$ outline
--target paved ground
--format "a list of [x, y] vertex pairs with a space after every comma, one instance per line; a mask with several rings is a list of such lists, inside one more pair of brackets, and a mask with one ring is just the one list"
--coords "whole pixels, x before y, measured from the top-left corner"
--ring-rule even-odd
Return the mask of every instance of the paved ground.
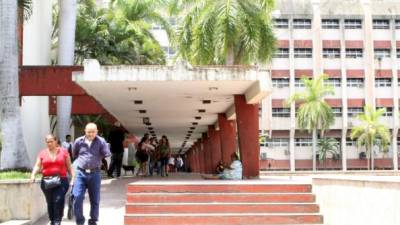
[[[124, 214], [125, 212], [125, 208], [126, 185], [132, 182], [136, 182], [146, 180], [162, 181], [183, 180], [197, 180], [201, 178], [197, 175], [189, 174], [172, 174], [168, 177], [162, 177], [156, 176], [152, 177], [138, 178], [126, 176], [121, 179], [108, 179], [102, 180], [101, 198], [100, 211], [100, 216], [98, 225], [123, 225]], [[88, 196], [86, 196], [84, 206], [84, 214], [87, 220], [88, 219], [90, 207]], [[48, 225], [49, 223], [47, 218], [43, 218], [33, 225]], [[65, 217], [62, 224], [67, 225], [75, 225], [74, 221], [70, 221]]]

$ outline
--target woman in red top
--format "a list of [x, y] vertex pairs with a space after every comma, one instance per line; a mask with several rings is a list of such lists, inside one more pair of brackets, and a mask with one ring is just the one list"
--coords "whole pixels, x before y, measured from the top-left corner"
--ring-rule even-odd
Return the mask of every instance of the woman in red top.
[[47, 146], [47, 148], [41, 151], [39, 154], [31, 175], [31, 182], [34, 182], [36, 173], [41, 170], [43, 177], [54, 176], [59, 176], [61, 181], [61, 185], [48, 189], [45, 188], [43, 178], [41, 184], [41, 188], [45, 196], [47, 204], [48, 210], [48, 214], [51, 224], [52, 225], [60, 225], [62, 219], [64, 208], [64, 204], [65, 196], [68, 190], [69, 186], [67, 175], [68, 170], [72, 178], [71, 179], [71, 186], [74, 179], [74, 171], [71, 165], [71, 160], [68, 151], [62, 148], [57, 145], [57, 138], [53, 135], [47, 135], [45, 139]]

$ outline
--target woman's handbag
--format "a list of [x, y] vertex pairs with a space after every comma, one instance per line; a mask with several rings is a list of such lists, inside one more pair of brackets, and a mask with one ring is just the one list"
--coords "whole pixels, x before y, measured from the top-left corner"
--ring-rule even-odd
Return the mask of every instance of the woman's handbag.
[[47, 190], [52, 189], [61, 185], [61, 180], [60, 176], [56, 175], [54, 176], [47, 176], [43, 177], [44, 186], [45, 187], [43, 188]]

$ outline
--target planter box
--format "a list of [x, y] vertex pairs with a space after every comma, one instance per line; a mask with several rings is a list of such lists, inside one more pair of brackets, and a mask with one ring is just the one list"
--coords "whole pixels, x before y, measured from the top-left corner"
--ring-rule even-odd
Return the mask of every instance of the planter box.
[[45, 199], [43, 194], [40, 188], [40, 182], [36, 182], [31, 184], [26, 180], [4, 180], [0, 182], [0, 223], [10, 220], [29, 220], [34, 222], [47, 213], [47, 208]]

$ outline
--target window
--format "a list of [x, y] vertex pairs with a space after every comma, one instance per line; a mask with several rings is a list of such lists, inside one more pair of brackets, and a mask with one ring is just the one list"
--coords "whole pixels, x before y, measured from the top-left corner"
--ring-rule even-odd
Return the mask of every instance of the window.
[[383, 19], [374, 19], [373, 22], [373, 29], [389, 29], [390, 27], [390, 25], [389, 20]]
[[362, 58], [363, 56], [363, 49], [346, 49], [346, 58]]
[[363, 113], [363, 108], [353, 107], [355, 108], [348, 108], [348, 117], [355, 117], [360, 114]]
[[312, 58], [312, 49], [310, 48], [297, 48], [295, 49], [294, 50], [294, 57], [297, 58]]
[[311, 29], [311, 19], [294, 19], [293, 21], [293, 25], [294, 29]]
[[390, 55], [390, 49], [374, 49], [374, 55], [376, 59], [388, 58], [392, 57]]
[[398, 49], [397, 48], [396, 53], [397, 58], [400, 58], [400, 49]]
[[375, 81], [375, 87], [391, 87], [392, 85], [392, 79], [390, 78], [376, 78]]
[[322, 19], [322, 28], [325, 29], [339, 29], [339, 20], [337, 19]]
[[382, 116], [386, 117], [390, 117], [393, 116], [393, 108], [391, 107], [378, 107], [376, 108], [377, 110], [381, 108], [385, 108], [386, 110], [386, 111]]
[[362, 23], [361, 19], [347, 19], [344, 21], [345, 25], [345, 29], [362, 29]]
[[272, 139], [267, 139], [266, 142], [266, 147], [287, 147], [289, 144], [289, 138], [270, 138]]
[[274, 26], [275, 28], [286, 29], [289, 27], [288, 19], [274, 19]]
[[324, 48], [323, 51], [323, 58], [340, 58], [340, 49]]
[[335, 117], [342, 117], [342, 108], [338, 107], [332, 107], [332, 112]]
[[363, 88], [364, 86], [364, 79], [362, 78], [347, 78], [347, 87], [352, 87]]
[[295, 78], [295, 87], [304, 87], [304, 83], [303, 82], [301, 79], [302, 78]]
[[400, 20], [395, 20], [395, 29], [400, 29]]
[[356, 140], [352, 140], [351, 138], [346, 138], [346, 146], [356, 146]]
[[400, 146], [400, 138], [398, 136], [397, 139], [397, 145]]
[[272, 117], [290, 117], [290, 108], [272, 108]]
[[327, 78], [329, 79], [325, 80], [325, 84], [328, 85], [335, 87], [341, 87], [341, 79], [339, 78]]
[[295, 141], [295, 146], [301, 146], [303, 147], [312, 146], [312, 139], [310, 138], [296, 138]]
[[278, 48], [275, 53], [273, 57], [276, 58], [289, 58], [289, 49], [287, 48]]
[[278, 88], [290, 87], [289, 86], [289, 78], [272, 78], [272, 86]]

